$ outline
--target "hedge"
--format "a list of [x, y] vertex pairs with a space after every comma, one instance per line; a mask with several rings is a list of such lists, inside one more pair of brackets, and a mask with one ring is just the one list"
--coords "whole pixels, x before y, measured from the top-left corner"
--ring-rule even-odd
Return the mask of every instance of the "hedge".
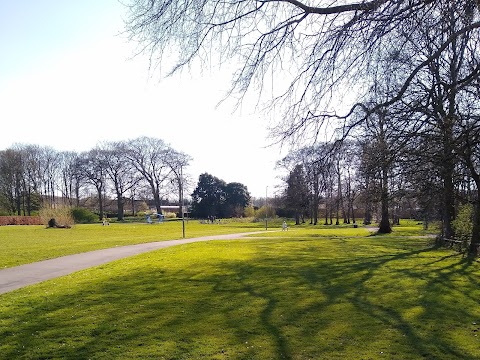
[[5, 225], [42, 225], [41, 217], [37, 216], [0, 216], [0, 226]]

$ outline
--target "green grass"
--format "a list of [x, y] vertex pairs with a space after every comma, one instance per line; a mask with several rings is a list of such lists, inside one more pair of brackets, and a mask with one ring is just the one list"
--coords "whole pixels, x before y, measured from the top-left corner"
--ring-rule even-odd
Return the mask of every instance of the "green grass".
[[[132, 223], [113, 223], [107, 227], [100, 224], [77, 225], [70, 229], [62, 229], [46, 228], [42, 226], [0, 226], [0, 269], [67, 255], [112, 247], [156, 241], [179, 239], [182, 235], [182, 223], [178, 221], [168, 221], [160, 224]], [[186, 237], [195, 237], [219, 234], [248, 232], [265, 230], [265, 224], [261, 222], [236, 222], [223, 220], [221, 224], [202, 224], [193, 220], [186, 223]], [[298, 226], [292, 226], [283, 236], [297, 236], [299, 231], [306, 231], [318, 236], [352, 236], [367, 235], [369, 231], [363, 228], [354, 229], [351, 225], [334, 227], [324, 226], [313, 227], [305, 224]], [[268, 230], [273, 231], [281, 230], [281, 220], [269, 222]]]
[[118, 261], [6, 294], [0, 296], [0, 359], [346, 359], [480, 359], [480, 264], [451, 251], [431, 247], [429, 239], [407, 235], [367, 236], [350, 228], [338, 229], [337, 237], [305, 225], [283, 232], [273, 232], [261, 238], [199, 243], [169, 248]]
[[[71, 254], [118, 246], [157, 241], [178, 239], [182, 237], [182, 223], [178, 221], [168, 221], [160, 224], [133, 223], [114, 223], [108, 226], [102, 226], [101, 224], [77, 225], [70, 229], [45, 228], [44, 226], [0, 226], [0, 269]], [[189, 221], [186, 225], [186, 237], [195, 237], [219, 234], [254, 231], [263, 229], [263, 225], [258, 223], [234, 223], [226, 222], [220, 225], [216, 224], [201, 224], [197, 221]]]

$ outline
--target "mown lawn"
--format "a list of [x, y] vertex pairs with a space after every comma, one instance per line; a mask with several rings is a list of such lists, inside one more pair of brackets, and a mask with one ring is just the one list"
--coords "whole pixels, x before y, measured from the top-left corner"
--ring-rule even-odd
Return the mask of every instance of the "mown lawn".
[[[169, 221], [162, 223], [113, 223], [107, 227], [100, 224], [76, 225], [69, 229], [46, 228], [45, 226], [0, 226], [0, 269], [67, 255], [112, 247], [157, 241], [180, 239], [183, 235], [181, 221]], [[261, 222], [236, 222], [224, 220], [219, 224], [203, 224], [198, 221], [191, 220], [185, 223], [185, 234], [187, 238], [234, 233], [265, 231], [265, 224]], [[350, 236], [366, 235], [370, 232], [363, 228], [355, 229], [351, 226], [327, 227], [322, 226], [312, 227], [308, 225], [292, 226], [292, 230], [309, 231], [322, 236]], [[268, 228], [269, 232], [281, 231], [281, 221], [271, 222]], [[291, 231], [282, 236], [295, 235]]]
[[[112, 247], [149, 242], [156, 241], [170, 240], [182, 238], [182, 223], [178, 221], [168, 221], [160, 224], [134, 223], [113, 223], [107, 227], [100, 224], [76, 225], [70, 229], [45, 228], [45, 226], [0, 226], [0, 269], [71, 254]], [[265, 229], [261, 223], [235, 223], [225, 222], [221, 224], [201, 224], [197, 221], [192, 220], [186, 223], [186, 237], [195, 237], [220, 234], [247, 232]]]
[[250, 239], [198, 243], [169, 248], [114, 262], [0, 296], [0, 359], [344, 359], [480, 359], [480, 264], [450, 250], [433, 248], [428, 237], [412, 237], [413, 230], [407, 230], [408, 236], [401, 236], [401, 230], [390, 236], [362, 236], [351, 229], [340, 229], [336, 236], [305, 226]]

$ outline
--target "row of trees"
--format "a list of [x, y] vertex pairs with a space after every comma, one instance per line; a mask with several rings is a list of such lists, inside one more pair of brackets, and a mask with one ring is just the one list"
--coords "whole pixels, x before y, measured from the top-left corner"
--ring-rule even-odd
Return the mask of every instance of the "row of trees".
[[292, 152], [277, 163], [277, 167], [286, 171], [284, 188], [281, 196], [285, 209], [292, 211], [297, 223], [309, 216], [312, 225], [321, 222], [326, 225], [345, 223], [356, 223], [357, 217], [361, 217], [365, 225], [371, 224], [377, 217], [380, 227], [379, 232], [386, 233], [391, 232], [391, 224], [399, 222], [400, 215], [425, 221], [426, 227], [430, 219], [440, 219], [438, 202], [441, 193], [418, 191], [426, 186], [427, 179], [406, 176], [411, 170], [411, 163], [395, 163], [395, 167], [388, 167], [386, 176], [382, 175], [383, 169], [378, 161], [380, 149], [373, 149], [371, 143], [366, 144], [358, 141], [339, 144], [326, 143], [309, 146]]
[[[178, 61], [171, 72], [177, 71], [197, 60], [203, 63], [232, 60], [239, 67], [233, 71], [232, 94], [243, 100], [249, 89], [260, 90], [259, 101], [265, 93], [267, 111], [280, 114], [278, 123], [272, 126], [272, 134], [280, 141], [290, 141], [299, 148], [318, 142], [319, 134], [333, 134], [334, 149], [341, 142], [356, 142], [366, 157], [360, 158], [365, 186], [372, 186], [369, 177], [375, 176], [384, 219], [388, 212], [388, 201], [393, 190], [416, 186], [415, 191], [432, 195], [419, 198], [422, 207], [441, 210], [443, 234], [447, 239], [455, 236], [453, 224], [460, 203], [471, 202], [475, 208], [470, 253], [475, 254], [480, 243], [480, 132], [479, 120], [480, 66], [480, 3], [476, 0], [328, 0], [311, 1], [293, 0], [235, 0], [231, 1], [181, 0], [174, 2], [153, 2], [146, 0], [131, 0], [129, 6], [131, 15], [125, 24], [133, 40], [139, 41], [144, 52], [148, 53], [154, 65], [161, 63], [162, 54], [169, 54], [169, 61], [177, 49]], [[381, 226], [382, 231], [389, 231], [389, 224], [383, 219]]]
[[0, 152], [0, 206], [5, 212], [28, 215], [42, 206], [52, 207], [61, 204], [80, 207], [82, 199], [95, 198], [100, 219], [104, 216], [104, 205], [106, 197], [115, 198], [117, 205], [117, 215], [119, 220], [123, 219], [126, 200], [145, 199], [153, 199], [157, 212], [161, 213], [162, 200], [173, 197], [182, 200], [184, 184], [189, 181], [183, 177], [183, 170], [191, 160], [190, 156], [174, 149], [160, 139], [149, 137], [141, 137], [127, 141], [105, 142], [86, 152], [61, 152], [48, 147], [42, 147], [35, 145], [16, 145]]

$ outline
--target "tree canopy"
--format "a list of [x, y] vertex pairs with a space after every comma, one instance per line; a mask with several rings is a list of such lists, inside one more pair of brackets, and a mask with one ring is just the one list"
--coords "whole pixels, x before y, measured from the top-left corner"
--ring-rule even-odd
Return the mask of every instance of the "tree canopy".
[[199, 176], [199, 180], [197, 186], [192, 194], [192, 215], [199, 218], [217, 217], [215, 218], [228, 218], [236, 216], [243, 216], [244, 209], [250, 204], [250, 195], [246, 186], [239, 183], [228, 183], [208, 173], [204, 173]]
[[[316, 138], [320, 130], [332, 119], [348, 120], [358, 112], [363, 119], [380, 108], [403, 102], [414, 85], [423, 80], [425, 74], [436, 61], [446, 56], [453, 45], [468, 38], [468, 48], [474, 49], [480, 23], [478, 12], [479, 3], [474, 0], [386, 0], [354, 1], [248, 0], [225, 1], [221, 0], [193, 0], [163, 1], [131, 0], [129, 4], [130, 14], [126, 23], [126, 29], [132, 40], [139, 41], [139, 51], [148, 54], [153, 65], [163, 64], [165, 54], [176, 57], [171, 74], [198, 60], [202, 63], [227, 62], [238, 64], [232, 79], [231, 94], [239, 94], [241, 99], [250, 88], [266, 93], [265, 99], [270, 99], [268, 109], [281, 111], [283, 120], [272, 127], [278, 139]], [[395, 83], [377, 104], [366, 101], [372, 87], [380, 81], [385, 83], [385, 63], [389, 64], [387, 71], [395, 76]], [[474, 62], [459, 83], [465, 83], [478, 75], [479, 65]], [[423, 32], [436, 42], [429, 47], [423, 46], [418, 39]], [[459, 20], [454, 26], [445, 25], [452, 14]], [[347, 132], [354, 121], [340, 123]]]

